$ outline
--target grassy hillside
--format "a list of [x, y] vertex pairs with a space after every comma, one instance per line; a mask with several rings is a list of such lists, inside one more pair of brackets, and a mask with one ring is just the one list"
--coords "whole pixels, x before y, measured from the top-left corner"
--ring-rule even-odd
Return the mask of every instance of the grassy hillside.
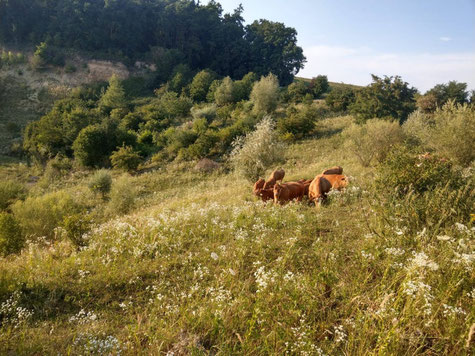
[[[339, 132], [353, 121], [346, 116], [319, 121], [317, 137], [289, 146], [285, 180], [310, 178], [332, 165], [341, 165], [353, 181], [344, 193], [331, 195], [328, 203], [319, 209], [307, 202], [276, 206], [257, 201], [251, 194], [251, 184], [222, 169], [208, 175], [195, 171], [192, 163], [173, 163], [161, 169], [134, 176], [114, 174], [113, 188], [121, 183], [121, 195], [106, 202], [87, 188], [91, 172], [76, 172], [63, 177], [32, 185], [30, 194], [36, 197], [54, 191], [74, 196], [75, 203], [89, 204], [89, 215], [96, 223], [87, 235], [88, 245], [78, 250], [56, 229], [53, 240], [31, 242], [21, 255], [0, 259], [0, 354], [232, 355], [280, 355], [284, 354], [333, 355], [470, 354], [469, 330], [475, 319], [473, 280], [473, 231], [461, 224], [450, 224], [438, 230], [430, 226], [416, 231], [400, 215], [390, 217], [381, 208], [372, 186], [377, 169], [363, 167], [343, 146]], [[2, 168], [3, 176], [27, 180], [26, 167], [13, 164]], [[122, 214], [118, 202], [129, 202], [127, 214]]]

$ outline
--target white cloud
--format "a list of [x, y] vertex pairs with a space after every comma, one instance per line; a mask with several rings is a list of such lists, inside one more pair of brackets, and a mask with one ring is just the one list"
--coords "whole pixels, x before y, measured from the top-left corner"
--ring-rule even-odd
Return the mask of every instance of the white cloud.
[[452, 38], [447, 36], [443, 36], [438, 39], [442, 40], [440, 41], [447, 42], [452, 40]]
[[440, 83], [445, 83], [451, 80], [455, 80], [468, 83], [468, 88], [475, 88], [475, 52], [448, 53], [444, 54], [416, 53], [381, 53], [370, 48], [366, 47], [316, 46], [304, 48], [304, 53], [307, 58], [306, 67], [297, 75], [305, 77], [313, 77], [319, 74], [327, 75], [330, 81], [337, 82], [342, 82], [360, 85], [368, 85], [371, 81], [370, 74], [394, 76], [399, 75], [411, 85], [416, 87], [423, 92]]

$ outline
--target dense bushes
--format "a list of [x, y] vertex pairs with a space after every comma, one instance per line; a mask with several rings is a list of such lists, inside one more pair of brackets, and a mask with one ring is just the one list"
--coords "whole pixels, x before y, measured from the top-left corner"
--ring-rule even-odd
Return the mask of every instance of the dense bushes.
[[111, 190], [112, 178], [110, 174], [107, 170], [99, 170], [94, 173], [95, 174], [91, 177], [88, 185], [92, 192], [100, 194], [104, 200]]
[[332, 88], [328, 95], [326, 96], [325, 101], [328, 107], [332, 110], [336, 112], [343, 112], [347, 110], [350, 105], [354, 103], [356, 90], [346, 86], [344, 87], [338, 87]]
[[29, 197], [24, 201], [18, 201], [11, 207], [15, 219], [21, 227], [23, 236], [34, 237], [45, 237], [51, 240], [55, 235], [55, 228], [61, 225], [65, 217], [80, 211], [80, 206], [71, 195], [63, 191], [48, 193], [38, 197]]
[[468, 166], [475, 158], [475, 151], [472, 146], [475, 141], [475, 108], [466, 104], [460, 105], [450, 102], [441, 109], [436, 110], [434, 114], [426, 114], [421, 111], [414, 112], [403, 126], [405, 132], [414, 143], [421, 145], [424, 149], [433, 151], [444, 157], [449, 158], [461, 165]]
[[113, 152], [110, 158], [112, 163], [112, 166], [117, 169], [121, 169], [127, 171], [132, 171], [136, 170], [142, 159], [138, 153], [134, 151], [131, 146], [124, 146]]
[[13, 215], [4, 212], [0, 212], [0, 256], [6, 256], [10, 254], [19, 252], [23, 246], [25, 241], [24, 237], [21, 233], [20, 227], [13, 216]]
[[14, 203], [17, 200], [25, 198], [26, 194], [26, 190], [23, 184], [10, 180], [0, 181], [0, 212], [8, 209], [10, 205]]
[[374, 118], [390, 119], [391, 120], [396, 119], [401, 123], [405, 121], [410, 113], [416, 109], [414, 96], [417, 92], [416, 88], [411, 87], [398, 76], [394, 77], [388, 77], [382, 78], [372, 75], [373, 81], [370, 85], [357, 92], [355, 101], [350, 107], [351, 112], [355, 115], [359, 123], [363, 123], [367, 120]]
[[313, 134], [315, 126], [315, 122], [317, 117], [317, 110], [311, 105], [306, 105], [299, 109], [293, 106], [288, 108], [286, 117], [278, 120], [277, 124], [277, 128], [282, 137], [286, 141], [295, 141], [309, 136]]
[[273, 120], [269, 117], [265, 117], [261, 122], [256, 125], [256, 130], [243, 137], [241, 137], [233, 143], [234, 148], [230, 158], [236, 172], [250, 181], [254, 182], [260, 177], [264, 175], [267, 170], [275, 165], [285, 161], [285, 155], [284, 145], [279, 141]]
[[363, 166], [368, 166], [375, 161], [379, 162], [383, 161], [392, 148], [403, 141], [403, 133], [401, 128], [397, 122], [393, 122], [377, 119], [367, 121], [364, 125], [353, 124], [345, 129], [342, 134], [345, 141], [345, 146], [349, 151], [355, 155]]

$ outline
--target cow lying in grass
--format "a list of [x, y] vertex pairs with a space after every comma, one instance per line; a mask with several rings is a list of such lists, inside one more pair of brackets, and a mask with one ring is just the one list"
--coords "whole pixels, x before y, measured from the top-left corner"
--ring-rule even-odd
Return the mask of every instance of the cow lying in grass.
[[274, 198], [273, 188], [265, 189], [263, 188], [265, 183], [265, 179], [260, 178], [259, 180], [255, 182], [253, 189], [253, 193], [254, 195], [259, 197], [264, 201], [273, 200]]

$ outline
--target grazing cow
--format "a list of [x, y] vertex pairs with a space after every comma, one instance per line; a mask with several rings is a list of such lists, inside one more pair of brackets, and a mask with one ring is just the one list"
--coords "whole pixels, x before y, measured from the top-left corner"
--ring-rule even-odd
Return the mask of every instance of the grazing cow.
[[305, 188], [304, 192], [304, 196], [308, 196], [309, 191], [309, 187], [311, 183], [314, 180], [310, 179], [310, 180], [305, 179], [301, 179], [297, 182], [304, 184], [304, 188]]
[[282, 169], [277, 169], [273, 171], [268, 179], [265, 183], [263, 188], [266, 189], [274, 187], [277, 181], [282, 181], [285, 175], [285, 171]]
[[286, 202], [296, 199], [297, 201], [301, 201], [304, 195], [305, 189], [305, 185], [301, 182], [286, 182], [288, 183], [280, 184], [278, 183], [274, 185], [273, 191], [274, 193], [274, 204], [283, 204]]
[[341, 175], [343, 172], [343, 168], [339, 166], [335, 166], [331, 168], [323, 171], [322, 174], [325, 175], [334, 175], [332, 174]]
[[265, 180], [261, 178], [259, 180], [255, 182], [253, 189], [253, 191], [254, 195], [258, 195], [259, 190], [263, 189], [265, 182]]
[[343, 175], [335, 175], [337, 174], [327, 175], [321, 174], [316, 176], [312, 182], [309, 187], [309, 198], [314, 201], [318, 207], [319, 202], [325, 199], [328, 192], [333, 189], [340, 190], [344, 188], [348, 185], [348, 178]]
[[273, 188], [269, 188], [271, 189], [260, 189], [257, 195], [258, 196], [265, 202], [270, 200], [274, 200], [274, 192]]

